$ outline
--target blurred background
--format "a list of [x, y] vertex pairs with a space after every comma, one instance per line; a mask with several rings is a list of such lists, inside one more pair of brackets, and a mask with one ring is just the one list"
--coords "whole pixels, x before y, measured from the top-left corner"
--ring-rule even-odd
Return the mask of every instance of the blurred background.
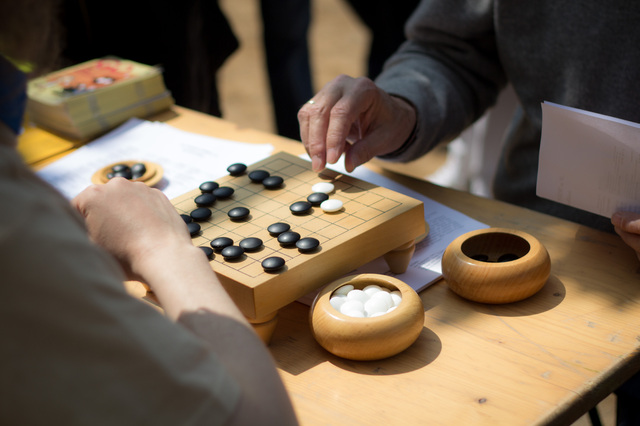
[[[265, 61], [265, 55], [262, 34], [262, 19], [260, 13], [259, 0], [220, 0], [220, 5], [230, 23], [241, 46], [224, 63], [218, 74], [218, 86], [223, 117], [240, 125], [275, 133], [276, 129]], [[312, 71], [312, 81], [315, 92], [326, 83], [341, 73], [353, 76], [365, 75], [370, 37], [369, 32], [348, 4], [343, 0], [317, 0], [311, 2], [311, 22], [309, 30], [309, 49]]]

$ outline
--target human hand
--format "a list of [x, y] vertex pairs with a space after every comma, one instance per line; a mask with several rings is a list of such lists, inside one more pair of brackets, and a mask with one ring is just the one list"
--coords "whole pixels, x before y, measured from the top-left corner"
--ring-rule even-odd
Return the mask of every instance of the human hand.
[[341, 155], [345, 153], [345, 167], [349, 172], [376, 156], [390, 153], [401, 147], [411, 134], [416, 122], [416, 113], [414, 107], [405, 100], [390, 95], [378, 87], [370, 79], [363, 77], [357, 78], [341, 75], [329, 83], [298, 111], [298, 116], [302, 141], [312, 161], [312, 169], [319, 173], [328, 163], [333, 164], [337, 162]]
[[625, 243], [635, 250], [638, 257], [640, 260], [640, 214], [630, 212], [626, 212], [616, 212], [612, 217], [611, 221], [614, 226], [615, 231], [622, 239]]
[[129, 181], [123, 178], [115, 178], [103, 185], [95, 185], [87, 188], [72, 200], [72, 204], [85, 219], [90, 238], [109, 252], [118, 260], [130, 279], [142, 279], [145, 274], [146, 259], [155, 257], [162, 250], [181, 250], [192, 245], [186, 225], [170, 202], [161, 191], [147, 187], [144, 183]]

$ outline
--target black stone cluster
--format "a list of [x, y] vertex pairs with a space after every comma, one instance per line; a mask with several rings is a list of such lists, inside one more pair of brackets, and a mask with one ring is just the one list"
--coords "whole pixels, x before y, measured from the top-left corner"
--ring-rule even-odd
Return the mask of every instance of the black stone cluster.
[[[206, 181], [199, 186], [201, 193], [194, 200], [198, 207], [188, 215], [182, 214], [181, 216], [187, 225], [191, 236], [197, 235], [201, 229], [199, 222], [208, 220], [213, 215], [209, 208], [219, 199], [230, 198], [234, 192], [232, 187], [221, 186], [215, 181]], [[252, 252], [260, 250], [264, 242], [258, 238], [252, 237], [243, 239], [238, 245], [234, 245], [233, 239], [226, 237], [220, 237], [211, 241], [210, 247], [202, 246], [200, 247], [209, 258], [213, 257], [215, 252], [219, 252], [227, 262], [240, 259], [247, 252]], [[290, 225], [282, 223], [277, 223], [270, 226], [268, 230], [271, 235], [278, 238], [278, 242], [284, 247], [295, 245], [302, 254], [312, 252], [318, 248], [320, 242], [314, 238], [301, 238], [300, 234], [290, 231]], [[281, 187], [284, 181], [280, 176], [272, 176], [266, 170], [256, 170], [249, 173], [250, 180], [255, 183], [261, 183], [267, 189], [276, 189]], [[268, 272], [278, 271], [285, 265], [285, 261], [280, 257], [274, 256], [263, 260], [262, 265], [263, 269]], [[237, 221], [244, 220], [250, 216], [250, 210], [245, 207], [237, 207], [229, 210], [228, 215], [231, 220]], [[241, 163], [234, 163], [226, 169], [231, 176], [240, 176], [246, 172], [247, 166]], [[293, 208], [291, 213], [300, 214], [300, 212], [295, 212]]]
[[112, 179], [116, 177], [122, 177], [129, 180], [138, 179], [142, 177], [147, 171], [146, 167], [144, 163], [136, 163], [130, 167], [126, 164], [117, 164], [111, 167], [111, 171], [107, 173], [107, 179]]

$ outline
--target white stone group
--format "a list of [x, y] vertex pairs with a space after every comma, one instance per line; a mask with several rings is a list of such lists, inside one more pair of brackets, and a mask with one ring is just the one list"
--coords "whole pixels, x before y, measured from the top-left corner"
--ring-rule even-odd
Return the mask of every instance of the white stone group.
[[393, 291], [381, 286], [375, 285], [368, 285], [361, 290], [355, 289], [353, 285], [347, 284], [335, 290], [330, 299], [330, 304], [337, 310], [345, 315], [353, 317], [374, 317], [382, 315], [392, 311], [399, 305], [402, 299], [401, 292], [397, 290]]

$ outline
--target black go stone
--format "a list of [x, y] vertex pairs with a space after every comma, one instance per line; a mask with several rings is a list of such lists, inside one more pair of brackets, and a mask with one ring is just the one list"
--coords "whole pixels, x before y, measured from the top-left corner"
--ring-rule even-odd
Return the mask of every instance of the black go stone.
[[257, 183], [261, 183], [262, 181], [270, 176], [270, 173], [264, 170], [256, 170], [249, 173], [249, 177], [251, 181]]
[[112, 166], [111, 170], [115, 173], [122, 172], [130, 172], [131, 170], [131, 169], [128, 165], [124, 164], [117, 164], [113, 166]]
[[218, 198], [223, 199], [228, 198], [232, 196], [234, 192], [234, 189], [230, 187], [224, 186], [223, 187], [219, 187], [213, 190], [213, 195], [214, 195]]
[[195, 221], [203, 221], [207, 220], [211, 217], [212, 213], [211, 210], [205, 207], [200, 207], [190, 212], [192, 213], [190, 213], [191, 218]]
[[244, 249], [239, 246], [230, 245], [222, 249], [221, 253], [225, 260], [231, 260], [240, 258], [244, 253]]
[[285, 223], [280, 222], [270, 225], [267, 229], [268, 231], [271, 235], [276, 236], [282, 233], [290, 230], [290, 225]]
[[312, 206], [313, 205], [309, 202], [305, 201], [299, 201], [290, 205], [290, 211], [295, 215], [302, 215], [307, 213], [311, 210]]
[[201, 227], [198, 223], [192, 222], [191, 222], [187, 224], [187, 225], [190, 235], [193, 236], [199, 233], [201, 229]]
[[245, 250], [247, 252], [249, 252], [256, 251], [262, 247], [263, 243], [264, 242], [260, 239], [255, 237], [244, 238], [241, 242], [240, 240], [239, 246]]
[[319, 246], [319, 242], [320, 241], [315, 238], [310, 237], [306, 237], [301, 239], [296, 242], [296, 246], [300, 252], [304, 253], [314, 251]]
[[129, 180], [133, 178], [133, 175], [130, 169], [127, 166], [127, 169], [122, 170], [113, 172], [113, 177], [122, 177]]
[[269, 176], [262, 181], [262, 183], [266, 189], [276, 189], [281, 187], [284, 182], [283, 178], [279, 176]]
[[244, 207], [236, 207], [228, 211], [228, 215], [231, 220], [238, 221], [246, 219], [250, 214], [250, 210], [248, 208]]
[[213, 256], [214, 252], [212, 248], [204, 246], [199, 246], [199, 247], [205, 254], [208, 258], [211, 258]]
[[280, 234], [277, 238], [278, 241], [281, 245], [286, 246], [294, 245], [300, 238], [301, 237], [299, 233], [291, 231], [287, 231]]
[[275, 257], [270, 257], [263, 260], [261, 264], [264, 270], [268, 272], [280, 270], [285, 264], [285, 260], [284, 259], [280, 257], [274, 256]]
[[321, 193], [317, 192], [319, 193], [314, 193], [310, 194], [307, 198], [307, 201], [311, 203], [314, 206], [320, 206], [321, 203], [329, 199], [329, 195], [325, 193]]
[[194, 200], [195, 204], [200, 207], [207, 207], [211, 206], [215, 203], [216, 199], [216, 196], [211, 193], [202, 193], [201, 195], [197, 196]]
[[203, 183], [199, 186], [200, 191], [204, 193], [212, 193], [215, 189], [219, 188], [219, 184], [216, 182], [212, 181], [208, 181]]
[[247, 167], [245, 164], [239, 163], [234, 163], [227, 168], [228, 173], [233, 176], [239, 176], [243, 174], [246, 171]]
[[227, 247], [232, 246], [234, 241], [230, 238], [226, 237], [218, 237], [210, 242], [211, 247], [216, 251], [220, 251]]
[[180, 215], [184, 222], [187, 223], [187, 224], [192, 222], [193, 220], [190, 215], [182, 214]]
[[133, 178], [139, 178], [143, 176], [146, 172], [147, 171], [146, 167], [144, 163], [136, 163], [131, 167], [131, 171], [133, 176]]

